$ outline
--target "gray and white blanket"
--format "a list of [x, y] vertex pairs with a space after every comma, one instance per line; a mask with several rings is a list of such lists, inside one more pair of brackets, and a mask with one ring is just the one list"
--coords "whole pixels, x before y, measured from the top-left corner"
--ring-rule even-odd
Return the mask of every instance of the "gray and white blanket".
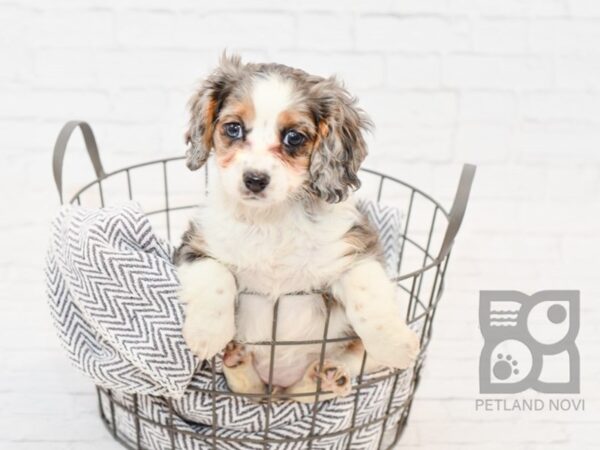
[[[101, 397], [103, 413], [115, 426], [121, 439], [135, 446], [137, 428], [144, 448], [160, 449], [167, 448], [195, 449], [211, 448], [211, 439], [200, 439], [212, 433], [213, 416], [217, 418], [216, 434], [226, 440], [219, 448], [262, 448], [267, 419], [269, 439], [292, 439], [287, 443], [269, 448], [303, 448], [302, 438], [308, 436], [312, 425], [313, 405], [285, 402], [273, 403], [266, 418], [266, 406], [233, 396], [217, 395], [215, 401], [207, 389], [227, 390], [225, 379], [220, 371], [214, 381], [209, 365], [197, 360], [187, 347], [182, 336], [183, 310], [177, 298], [178, 281], [172, 259], [175, 248], [157, 236], [137, 203], [129, 203], [119, 207], [92, 209], [76, 206], [63, 207], [53, 222], [46, 269], [47, 288], [51, 312], [59, 337], [71, 360], [97, 385], [110, 390], [114, 401], [148, 419], [137, 421], [123, 408], [111, 409], [106, 396]], [[352, 435], [352, 448], [363, 449], [373, 448], [378, 444], [384, 425], [392, 428], [398, 417], [381, 420], [387, 410], [401, 404], [408, 397], [412, 374], [411, 370], [401, 373], [395, 383], [393, 378], [377, 381], [381, 374], [366, 375], [362, 382], [374, 381], [347, 397], [318, 403], [314, 433], [323, 437], [313, 441], [313, 449], [345, 448], [350, 434], [340, 432], [354, 424], [356, 429]], [[398, 210], [360, 201], [359, 206], [379, 229], [390, 274], [396, 271], [401, 218]], [[170, 419], [180, 432], [172, 435], [164, 427]], [[359, 403], [354, 414], [355, 395]], [[388, 401], [393, 388], [392, 404]]]

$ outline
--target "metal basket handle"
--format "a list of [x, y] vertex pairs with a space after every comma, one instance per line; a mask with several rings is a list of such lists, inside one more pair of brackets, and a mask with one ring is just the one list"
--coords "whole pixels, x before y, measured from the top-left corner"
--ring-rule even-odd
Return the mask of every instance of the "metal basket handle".
[[457, 190], [452, 207], [449, 213], [448, 224], [440, 250], [437, 261], [443, 260], [449, 253], [462, 223], [468, 202], [473, 181], [476, 170], [476, 166], [471, 164], [464, 164], [461, 174]]
[[61, 130], [58, 136], [54, 147], [53, 156], [53, 173], [61, 204], [63, 203], [62, 180], [62, 176], [64, 157], [67, 145], [74, 130], [79, 127], [84, 138], [86, 148], [97, 178], [102, 178], [105, 174], [100, 158], [96, 141], [91, 127], [87, 122], [74, 120], [66, 123]]

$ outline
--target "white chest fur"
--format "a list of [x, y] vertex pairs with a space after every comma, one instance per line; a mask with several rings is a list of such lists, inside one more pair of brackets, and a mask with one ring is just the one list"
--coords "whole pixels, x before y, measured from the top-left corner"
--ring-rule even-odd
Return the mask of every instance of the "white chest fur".
[[332, 205], [327, 205], [327, 209], [313, 216], [308, 216], [300, 204], [294, 204], [283, 211], [275, 211], [269, 217], [255, 218], [251, 221], [240, 218], [236, 211], [222, 204], [216, 204], [213, 198], [199, 219], [201, 229], [211, 255], [234, 271], [240, 291], [247, 290], [266, 294], [276, 298], [280, 294], [320, 288], [342, 272], [349, 261], [343, 256], [349, 249], [349, 245], [343, 240], [343, 236], [357, 220], [357, 212], [353, 204], [349, 202]]

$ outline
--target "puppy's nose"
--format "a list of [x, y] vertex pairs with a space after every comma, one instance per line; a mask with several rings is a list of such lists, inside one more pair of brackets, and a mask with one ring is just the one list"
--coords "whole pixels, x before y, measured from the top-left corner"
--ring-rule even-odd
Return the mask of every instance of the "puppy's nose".
[[267, 173], [254, 171], [246, 171], [243, 176], [243, 180], [245, 185], [250, 191], [254, 193], [258, 193], [264, 190], [269, 183], [270, 177]]

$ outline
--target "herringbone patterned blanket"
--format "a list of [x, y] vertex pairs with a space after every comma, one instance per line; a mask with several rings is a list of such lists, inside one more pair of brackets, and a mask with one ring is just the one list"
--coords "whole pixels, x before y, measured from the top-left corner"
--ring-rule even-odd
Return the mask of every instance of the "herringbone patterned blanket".
[[[92, 209], [76, 206], [63, 207], [53, 223], [46, 273], [50, 309], [59, 337], [72, 361], [98, 385], [113, 391], [114, 399], [131, 408], [134, 394], [138, 394], [138, 414], [165, 426], [170, 418], [166, 397], [173, 399], [174, 425], [184, 432], [171, 435], [166, 429], [143, 420], [139, 428], [143, 447], [155, 449], [171, 448], [172, 438], [176, 440], [176, 448], [187, 449], [211, 448], [211, 440], [194, 438], [212, 434], [213, 396], [202, 391], [213, 388], [211, 372], [207, 365], [200, 371], [200, 363], [187, 348], [181, 334], [183, 310], [177, 299], [178, 280], [172, 260], [173, 246], [155, 235], [147, 218], [135, 202], [123, 206]], [[394, 384], [392, 379], [372, 383], [348, 397], [319, 403], [314, 433], [327, 437], [313, 441], [313, 449], [346, 448], [348, 433], [338, 433], [354, 424], [358, 427], [352, 437], [352, 448], [363, 449], [376, 447], [385, 423], [391, 426], [397, 421], [393, 417], [385, 422], [378, 420], [390, 406], [390, 393], [394, 388], [392, 407], [401, 404], [408, 394], [412, 371], [405, 371]], [[216, 399], [217, 435], [226, 438], [228, 448], [261, 448], [267, 420], [265, 406], [240, 398], [220, 394]], [[269, 438], [293, 440], [276, 448], [302, 448], [306, 445], [300, 440], [311, 431], [313, 406], [291, 402], [281, 402], [272, 404], [269, 414]], [[390, 273], [394, 272], [397, 264], [400, 227], [400, 211], [368, 202], [359, 202], [359, 206], [379, 229]], [[114, 417], [121, 439], [136, 443], [136, 425], [131, 415], [119, 408]], [[218, 390], [227, 391], [225, 378], [219, 373], [215, 382]], [[105, 398], [101, 403], [106, 416], [112, 418]], [[364, 381], [377, 379], [380, 374], [367, 375]], [[359, 402], [356, 414], [354, 406], [355, 394]]]

